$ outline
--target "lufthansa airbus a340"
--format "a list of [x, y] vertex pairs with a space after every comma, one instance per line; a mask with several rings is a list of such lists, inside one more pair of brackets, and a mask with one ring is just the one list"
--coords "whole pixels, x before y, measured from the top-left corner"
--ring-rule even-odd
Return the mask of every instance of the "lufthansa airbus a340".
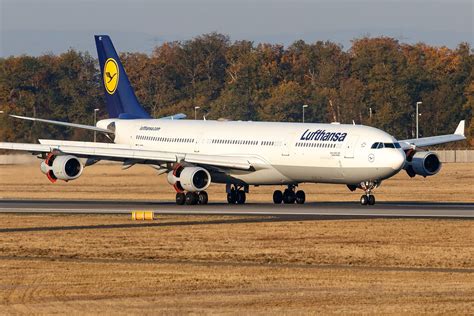
[[273, 203], [305, 203], [305, 191], [296, 190], [298, 184], [307, 182], [345, 184], [352, 192], [358, 188], [364, 191], [359, 201], [363, 205], [375, 205], [375, 198], [372, 192], [384, 180], [393, 176], [403, 169], [412, 177], [416, 175], [431, 176], [440, 171], [441, 163], [436, 154], [421, 148], [464, 139], [464, 121], [460, 122], [454, 134], [398, 141], [382, 130], [362, 125], [230, 121], [196, 120], [186, 120], [183, 114], [155, 119], [150, 116], [139, 103], [109, 36], [101, 35], [95, 37], [109, 118], [98, 122], [93, 126], [12, 115], [16, 118], [85, 129], [103, 133], [113, 142], [105, 143], [51, 140], [39, 139], [40, 144], [18, 143], [0, 143], [0, 149], [27, 151], [37, 155], [42, 159], [41, 170], [52, 183], [58, 180], [71, 181], [81, 176], [84, 168], [102, 160], [121, 161], [125, 169], [136, 164], [148, 164], [161, 174], [166, 173], [168, 182], [176, 191], [176, 204], [207, 204], [208, 198], [206, 190], [212, 182], [226, 184], [227, 201], [232, 204], [244, 204], [251, 185], [285, 185], [285, 191], [274, 190]]

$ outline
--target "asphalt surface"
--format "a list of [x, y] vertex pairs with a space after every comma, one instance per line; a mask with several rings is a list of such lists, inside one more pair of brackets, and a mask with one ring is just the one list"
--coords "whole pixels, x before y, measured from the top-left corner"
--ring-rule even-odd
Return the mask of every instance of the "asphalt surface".
[[279, 205], [258, 203], [241, 205], [229, 205], [225, 203], [211, 203], [207, 205], [179, 206], [171, 202], [130, 201], [56, 200], [0, 200], [0, 213], [82, 213], [107, 214], [128, 213], [132, 211], [143, 210], [153, 211], [157, 214], [191, 214], [214, 215], [260, 215], [326, 218], [375, 217], [409, 217], [432, 218], [455, 218], [474, 219], [474, 203], [436, 203], [414, 202], [407, 203], [395, 202], [379, 202], [373, 206], [362, 206], [355, 202], [325, 202], [309, 203], [302, 205]]

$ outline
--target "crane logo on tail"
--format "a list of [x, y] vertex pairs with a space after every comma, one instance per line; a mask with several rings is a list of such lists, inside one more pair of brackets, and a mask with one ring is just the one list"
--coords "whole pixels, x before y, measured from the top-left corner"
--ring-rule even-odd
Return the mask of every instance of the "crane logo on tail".
[[117, 88], [119, 80], [119, 68], [117, 62], [112, 58], [110, 58], [106, 60], [104, 67], [103, 74], [104, 78], [103, 78], [106, 91], [110, 94], [114, 94]]

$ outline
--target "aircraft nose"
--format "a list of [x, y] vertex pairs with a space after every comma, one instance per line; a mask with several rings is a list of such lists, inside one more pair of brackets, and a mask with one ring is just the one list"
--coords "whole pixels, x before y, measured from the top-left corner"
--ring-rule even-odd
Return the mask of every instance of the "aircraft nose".
[[401, 150], [397, 150], [396, 152], [395, 150], [391, 156], [391, 162], [390, 162], [392, 169], [397, 170], [401, 170], [405, 163], [406, 157], [405, 153]]

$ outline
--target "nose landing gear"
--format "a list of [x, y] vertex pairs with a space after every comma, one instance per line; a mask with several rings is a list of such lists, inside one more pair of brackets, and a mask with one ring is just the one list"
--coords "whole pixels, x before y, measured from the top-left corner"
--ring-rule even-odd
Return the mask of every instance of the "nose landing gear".
[[361, 206], [362, 205], [374, 205], [375, 203], [375, 196], [370, 194], [368, 195], [362, 195], [360, 199]]
[[380, 182], [374, 181], [367, 181], [359, 184], [359, 188], [360, 188], [365, 191], [365, 194], [361, 196], [360, 201], [361, 205], [374, 205], [376, 200], [375, 201], [375, 196], [371, 194], [371, 191], [376, 188], [380, 185]]

